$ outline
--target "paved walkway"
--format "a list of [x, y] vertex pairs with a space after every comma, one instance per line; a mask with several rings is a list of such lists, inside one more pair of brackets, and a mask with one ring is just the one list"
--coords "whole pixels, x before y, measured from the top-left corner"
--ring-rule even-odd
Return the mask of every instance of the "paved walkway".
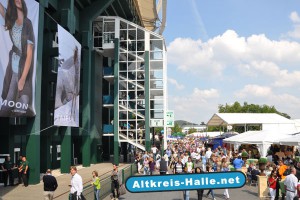
[[[34, 185], [30, 185], [27, 187], [23, 187], [22, 185], [14, 186], [10, 186], [4, 187], [2, 184], [0, 187], [0, 200], [39, 200], [43, 199], [43, 183], [42, 181], [38, 184]], [[105, 174], [110, 174], [112, 170], [112, 163], [101, 163], [99, 164], [92, 165], [89, 167], [85, 168], [81, 166], [77, 166], [78, 174], [82, 175], [84, 185], [90, 184], [92, 177], [92, 171], [97, 170], [100, 176], [105, 176]], [[70, 179], [70, 174], [61, 174], [59, 170], [53, 170], [53, 174], [57, 179], [59, 186], [55, 192], [54, 199], [57, 200], [67, 200], [70, 188], [69, 189]], [[119, 169], [122, 169], [130, 164], [120, 164]]]
[[[181, 191], [176, 191], [170, 192], [164, 192], [142, 193], [131, 193], [127, 192], [124, 196], [120, 196], [119, 200], [183, 200], [183, 192]], [[246, 185], [242, 188], [234, 189], [229, 189], [230, 199], [231, 200], [255, 200], [260, 198], [257, 196], [258, 192], [257, 186], [252, 186]], [[219, 190], [214, 190], [216, 200], [223, 200], [225, 199], [223, 195], [224, 189], [217, 189]], [[190, 191], [190, 200], [197, 200], [197, 193], [194, 189], [193, 191]], [[202, 200], [212, 200], [212, 196], [207, 197], [204, 195]], [[111, 198], [107, 197], [103, 200], [111, 200], [109, 199]], [[205, 190], [203, 194], [206, 194], [208, 190]]]
[[[17, 186], [13, 186], [3, 187], [3, 185], [0, 185], [0, 200], [39, 200], [43, 199], [43, 182], [35, 185], [29, 185], [28, 187], [24, 187], [21, 185]], [[144, 193], [127, 193], [119, 198], [119, 200], [181, 200], [183, 199], [183, 195], [181, 191], [177, 191], [173, 192], [166, 192]], [[78, 173], [83, 177], [83, 181], [87, 186], [90, 182], [92, 177], [91, 174], [93, 170], [97, 170], [100, 176], [104, 176], [110, 174], [112, 167], [112, 163], [103, 163], [99, 164], [96, 164], [86, 168], [81, 167], [83, 166], [78, 166]], [[59, 186], [55, 193], [54, 200], [67, 200], [68, 198], [70, 178], [70, 174], [60, 174], [59, 170], [53, 171], [53, 175], [56, 176]], [[258, 194], [258, 190], [257, 186], [250, 186], [246, 185], [242, 188], [229, 190], [230, 196], [230, 200], [252, 200], [259, 199], [257, 195]], [[218, 189], [220, 190], [215, 190], [215, 197], [217, 200], [221, 199], [225, 199], [223, 196], [223, 189]], [[190, 191], [190, 200], [197, 200], [197, 195], [196, 191]], [[120, 170], [130, 164], [120, 164]], [[210, 195], [207, 199], [204, 195], [203, 200], [207, 200], [212, 199]], [[106, 200], [110, 200], [109, 195], [103, 199]]]

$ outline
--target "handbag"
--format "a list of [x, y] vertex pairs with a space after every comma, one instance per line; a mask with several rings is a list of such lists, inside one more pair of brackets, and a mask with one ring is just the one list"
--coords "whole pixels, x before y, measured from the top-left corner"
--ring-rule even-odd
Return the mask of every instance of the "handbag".
[[121, 184], [119, 188], [119, 195], [123, 195], [127, 193], [126, 192], [125, 184]]

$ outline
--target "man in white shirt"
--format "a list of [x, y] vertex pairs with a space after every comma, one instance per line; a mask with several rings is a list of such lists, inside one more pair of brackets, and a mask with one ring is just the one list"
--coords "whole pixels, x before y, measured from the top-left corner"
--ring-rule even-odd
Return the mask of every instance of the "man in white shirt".
[[72, 176], [71, 180], [71, 184], [70, 187], [71, 187], [70, 191], [69, 200], [72, 200], [74, 195], [76, 195], [76, 199], [80, 199], [81, 194], [83, 190], [83, 183], [82, 178], [77, 172], [77, 168], [75, 166], [71, 166], [70, 169], [70, 173]]
[[208, 148], [206, 152], [205, 156], [207, 159], [208, 160], [209, 160], [212, 154], [211, 148]]
[[296, 170], [292, 165], [291, 170], [291, 174], [287, 176], [285, 180], [284, 179], [284, 184], [286, 191], [286, 200], [293, 200], [294, 198], [297, 194], [297, 186], [298, 180], [296, 176], [295, 177], [296, 171]]
[[194, 151], [191, 153], [191, 157], [193, 161], [196, 160], [197, 153]]
[[153, 147], [152, 146], [151, 150], [153, 154], [153, 157], [156, 161], [156, 155], [158, 150], [156, 146], [154, 144]]

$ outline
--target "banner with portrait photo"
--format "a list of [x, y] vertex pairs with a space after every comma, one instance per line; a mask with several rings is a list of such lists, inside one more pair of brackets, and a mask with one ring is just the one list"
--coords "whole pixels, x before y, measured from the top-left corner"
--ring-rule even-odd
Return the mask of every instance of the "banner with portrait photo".
[[34, 102], [36, 69], [37, 57], [37, 50], [39, 15], [39, 3], [33, 0], [0, 0], [0, 82], [0, 117], [14, 117], [25, 116], [30, 117], [35, 116], [35, 100]]
[[57, 80], [55, 102], [54, 121], [54, 125], [59, 126], [66, 126], [79, 127], [79, 102], [80, 80], [80, 70], [81, 46], [79, 42], [67, 31], [58, 24], [58, 38], [59, 58], [59, 62], [57, 76]]

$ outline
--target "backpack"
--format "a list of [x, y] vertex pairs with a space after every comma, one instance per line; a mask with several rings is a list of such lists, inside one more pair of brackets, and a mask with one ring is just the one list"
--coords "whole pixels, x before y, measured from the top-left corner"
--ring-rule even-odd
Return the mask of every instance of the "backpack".
[[283, 176], [287, 176], [291, 174], [291, 169], [289, 168], [287, 168], [283, 174]]

